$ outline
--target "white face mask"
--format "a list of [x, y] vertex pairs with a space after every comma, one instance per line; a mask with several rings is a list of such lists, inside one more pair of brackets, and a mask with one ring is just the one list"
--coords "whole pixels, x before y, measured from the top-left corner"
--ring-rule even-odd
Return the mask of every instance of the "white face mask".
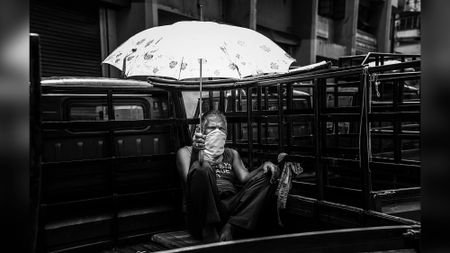
[[219, 156], [223, 154], [227, 135], [222, 131], [218, 129], [215, 129], [206, 136], [205, 141], [205, 147], [204, 154], [205, 160], [210, 161], [212, 161]]

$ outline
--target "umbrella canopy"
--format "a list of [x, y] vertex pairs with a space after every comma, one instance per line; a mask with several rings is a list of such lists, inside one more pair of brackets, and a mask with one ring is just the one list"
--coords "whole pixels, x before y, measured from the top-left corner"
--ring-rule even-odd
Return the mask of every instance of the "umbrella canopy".
[[[170, 25], [154, 27], [143, 31], [133, 36], [112, 52], [103, 62], [114, 66], [123, 71], [125, 65], [125, 76], [149, 76], [170, 78], [180, 80], [199, 78], [200, 64], [202, 67], [202, 77], [213, 78], [229, 78], [236, 79], [268, 73], [287, 73], [290, 66], [295, 60], [271, 40], [256, 31], [245, 28], [212, 22], [194, 21], [182, 21]], [[198, 62], [202, 58], [202, 64]]]

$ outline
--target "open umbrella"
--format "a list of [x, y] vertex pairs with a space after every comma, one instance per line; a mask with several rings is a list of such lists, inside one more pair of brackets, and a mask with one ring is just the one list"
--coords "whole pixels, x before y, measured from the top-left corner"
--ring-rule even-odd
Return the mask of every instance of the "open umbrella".
[[212, 22], [194, 21], [182, 21], [170, 25], [154, 27], [143, 31], [131, 37], [109, 55], [103, 62], [114, 66], [123, 71], [126, 76], [149, 76], [164, 77], [179, 80], [183, 80], [200, 77], [200, 68], [199, 59], [202, 59], [202, 77], [217, 78], [227, 78], [240, 79], [244, 77], [267, 73], [286, 73], [294, 59], [290, 56], [271, 40], [259, 33], [251, 29]]
[[223, 78], [236, 79], [270, 73], [287, 73], [290, 66], [295, 60], [271, 40], [259, 33], [250, 29], [213, 22], [193, 21], [182, 21], [170, 25], [154, 27], [143, 31], [131, 37], [109, 55], [103, 62], [114, 66], [121, 70], [124, 76], [128, 77], [135, 76], [160, 77], [180, 80], [199, 79], [200, 87], [200, 112], [199, 117], [201, 117], [202, 99], [202, 78]]

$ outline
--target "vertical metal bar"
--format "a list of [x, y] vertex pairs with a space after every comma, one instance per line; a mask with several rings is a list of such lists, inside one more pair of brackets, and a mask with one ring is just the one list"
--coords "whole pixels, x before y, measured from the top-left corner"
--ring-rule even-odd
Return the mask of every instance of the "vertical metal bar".
[[[287, 99], [286, 103], [287, 105], [287, 109], [288, 113], [292, 113], [293, 107], [293, 98], [294, 100], [293, 91], [293, 85], [292, 83], [288, 83], [286, 89], [287, 87]], [[287, 127], [286, 139], [287, 145], [289, 148], [292, 144], [292, 130], [293, 122], [292, 118], [289, 117], [289, 119], [286, 119]]]
[[[260, 86], [258, 86], [257, 91], [257, 109], [259, 113], [259, 116], [262, 116], [262, 87]], [[261, 131], [262, 132], [261, 118], [259, 118], [257, 122], [257, 142], [258, 144], [262, 144], [261, 135], [262, 135]]]
[[369, 75], [365, 73], [361, 75], [361, 91], [362, 95], [361, 104], [361, 114], [359, 147], [360, 149], [360, 167], [362, 178], [362, 207], [367, 210], [371, 208], [371, 196], [372, 188], [371, 177], [371, 173], [369, 165], [369, 133], [370, 129], [367, 127], [369, 126], [368, 113], [369, 101], [368, 97], [370, 93], [369, 88]]
[[[224, 90], [220, 90], [219, 93], [219, 101], [218, 110], [225, 114], [226, 113], [225, 104], [226, 103], [225, 98], [225, 92]], [[227, 136], [228, 134], [228, 125], [227, 127]]]
[[247, 88], [247, 125], [248, 145], [248, 159], [249, 169], [252, 170], [253, 168], [253, 154], [252, 156], [253, 150], [253, 136], [252, 117], [252, 88], [248, 87]]
[[[394, 161], [398, 164], [401, 160], [401, 141], [399, 133], [401, 132], [401, 120], [397, 119], [394, 117], [393, 123], [394, 155]], [[394, 85], [393, 90], [393, 109], [394, 113], [398, 113], [398, 107], [401, 101], [402, 97], [402, 90], [403, 82], [396, 80], [395, 80], [393, 84]]]
[[[202, 60], [200, 57], [199, 62], [200, 70], [199, 87], [199, 118], [200, 124], [199, 122], [200, 128], [201, 133], [203, 131], [201, 121], [203, 106], [203, 88], [202, 81], [203, 83], [202, 72]], [[200, 6], [200, 11], [201, 9], [201, 4]]]
[[327, 121], [320, 118], [322, 114], [326, 113], [327, 103], [327, 79], [318, 79], [318, 104], [319, 122], [318, 126], [319, 130], [320, 150], [320, 175], [319, 181], [321, 189], [321, 196], [325, 199], [325, 190], [326, 182], [328, 182], [328, 164], [322, 161], [322, 157], [328, 155], [327, 146], [328, 139], [327, 132]]
[[44, 223], [45, 211], [41, 204], [42, 198], [43, 173], [41, 164], [42, 160], [42, 143], [42, 129], [41, 125], [42, 121], [41, 114], [41, 70], [40, 47], [40, 39], [38, 35], [34, 34], [30, 36], [30, 107], [30, 142], [31, 146], [30, 153], [30, 177], [31, 181], [30, 188], [30, 196], [33, 201], [31, 204], [32, 210], [32, 229], [31, 233], [32, 239], [32, 252], [45, 252], [46, 250], [43, 237], [44, 233]]
[[[200, 97], [199, 95], [200, 100], [200, 104], [199, 109], [200, 107], [199, 120], [200, 131], [202, 134], [204, 130], [203, 127], [202, 119], [203, 113], [202, 115], [203, 99], [203, 59], [201, 58], [199, 58], [199, 70], [200, 74], [199, 83]], [[203, 164], [204, 158], [204, 150], [200, 150], [198, 153], [198, 160], [200, 165]], [[200, 15], [202, 20], [203, 18], [203, 16], [201, 10], [202, 10], [202, 6], [203, 5], [199, 4], [200, 10]]]
[[[113, 103], [113, 93], [111, 89], [107, 90], [107, 103], [108, 117], [108, 121], [112, 121], [115, 120], [114, 106]], [[110, 129], [108, 132], [109, 142], [110, 140], [109, 151], [109, 156], [113, 157], [116, 156], [116, 151], [114, 139], [114, 131]]]
[[[118, 203], [118, 196], [116, 190], [116, 185], [115, 174], [116, 170], [119, 165], [115, 162], [112, 159], [109, 164], [109, 174], [110, 190], [112, 197], [112, 212], [113, 217], [111, 226], [113, 247], [116, 247], [118, 244], [118, 214], [119, 210]], [[108, 121], [110, 122], [115, 120], [114, 106], [113, 101], [113, 92], [110, 88], [107, 92]], [[111, 157], [116, 157], [117, 153], [114, 136], [114, 132], [111, 128], [108, 132], [109, 140], [109, 152]]]
[[[242, 101], [242, 97], [243, 89], [239, 89], [241, 88], [237, 89], [238, 95], [237, 93], [238, 98], [237, 109], [238, 112], [243, 112], [243, 106], [244, 106]], [[244, 123], [239, 122], [237, 125], [237, 133], [240, 139], [244, 139], [243, 132], [240, 130], [243, 129], [242, 124]], [[247, 105], [248, 104], [244, 105], [247, 106]]]
[[324, 100], [319, 97], [325, 97], [326, 99], [327, 94], [322, 92], [324, 91], [321, 88], [322, 79], [314, 79], [313, 84], [314, 82], [313, 89], [313, 95], [314, 119], [314, 125], [315, 147], [315, 159], [316, 175], [317, 195], [317, 199], [322, 200], [324, 199], [324, 184], [323, 180], [322, 159], [322, 144], [327, 140], [322, 138], [322, 133], [323, 129], [322, 128], [321, 111], [322, 103], [320, 103]]
[[[183, 107], [180, 102], [182, 96], [180, 91], [170, 91], [172, 99], [174, 106], [174, 116], [175, 120], [174, 124], [170, 124], [174, 129], [174, 135], [173, 133], [174, 142], [172, 143], [176, 143], [176, 145], [172, 147], [174, 152], [175, 152], [181, 147], [185, 145], [190, 145], [186, 143], [184, 143], [185, 138], [183, 130], [184, 128], [184, 124], [178, 119], [184, 118], [185, 113], [182, 112], [182, 107]], [[171, 101], [167, 101], [168, 103]]]
[[221, 90], [219, 96], [219, 105], [218, 107], [219, 111], [223, 112], [224, 114], [225, 112], [225, 91]]
[[211, 89], [208, 93], [209, 99], [209, 110], [214, 110], [214, 94], [212, 90]]
[[[339, 147], [339, 123], [338, 121], [334, 121], [333, 124], [333, 131], [334, 139], [336, 147]], [[337, 108], [338, 108], [339, 104], [339, 93], [338, 82], [338, 78], [335, 78], [334, 94], [334, 107]]]
[[[236, 95], [237, 89], [233, 89], [235, 90], [232, 90], [231, 99], [231, 104], [232, 110], [231, 110], [233, 113], [236, 112]], [[236, 120], [233, 124], [232, 129], [232, 142], [234, 146], [236, 143], [237, 135], [236, 137], [237, 131], [236, 132], [237, 125]]]
[[175, 113], [174, 110], [173, 106], [173, 102], [172, 95], [170, 91], [167, 91], [167, 95], [168, 109], [167, 107], [168, 111], [168, 116], [169, 118], [173, 118]]
[[291, 112], [292, 109], [293, 111], [293, 84], [291, 83], [289, 83], [285, 86], [287, 86], [287, 101], [286, 103], [287, 107], [287, 111], [290, 112]]
[[335, 81], [335, 85], [333, 90], [334, 99], [333, 103], [334, 101], [334, 106], [336, 109], [339, 105], [339, 96], [338, 85], [338, 81], [336, 77]]
[[[405, 56], [401, 56], [401, 62], [405, 62], [406, 60]], [[402, 67], [400, 71], [400, 72], [404, 72], [406, 70]]]
[[268, 88], [270, 87], [264, 87], [264, 110], [269, 110], [269, 95]]
[[280, 153], [283, 152], [284, 146], [284, 137], [283, 139], [284, 134], [283, 117], [284, 113], [283, 112], [283, 108], [282, 85], [284, 84], [280, 83], [279, 83], [277, 87], [278, 103], [278, 129], [279, 147], [279, 151]]
[[203, 1], [205, 0], [199, 0], [198, 3], [199, 19], [201, 21], [205, 20], [204, 19], [203, 10], [203, 6], [205, 5], [205, 1], [207, 0]]
[[170, 137], [172, 145], [173, 151], [176, 152], [180, 146], [180, 140], [179, 138], [177, 129], [181, 129], [181, 125], [179, 121], [175, 120], [177, 119], [179, 114], [178, 111], [177, 107], [178, 103], [175, 102], [178, 101], [177, 93], [173, 91], [167, 91], [167, 102], [168, 104], [172, 104], [174, 106], [170, 106], [173, 108], [173, 113], [169, 118], [175, 121], [169, 126]]
[[115, 118], [114, 112], [113, 99], [113, 95], [112, 90], [108, 90], [107, 93], [107, 101], [108, 115], [108, 119], [110, 120], [114, 120]]
[[238, 98], [237, 111], [240, 111], [241, 113], [242, 109], [242, 91], [239, 87], [239, 89], [237, 89], [238, 94]]
[[[269, 94], [268, 91], [269, 87], [264, 87], [264, 110], [267, 111], [269, 110], [269, 97], [268, 99]], [[265, 122], [265, 139], [268, 140], [269, 126], [269, 124], [267, 120]]]

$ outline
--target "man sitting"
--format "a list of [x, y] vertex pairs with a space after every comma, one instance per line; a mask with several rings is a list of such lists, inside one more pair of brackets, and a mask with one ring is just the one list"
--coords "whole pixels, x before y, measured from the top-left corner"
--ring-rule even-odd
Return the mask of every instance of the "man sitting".
[[[225, 116], [220, 111], [211, 111], [204, 114], [202, 121], [203, 127], [203, 133], [195, 133], [193, 140], [193, 147], [187, 146], [178, 150], [176, 159], [179, 172], [183, 180], [186, 199], [187, 215], [187, 224], [190, 232], [194, 237], [208, 242], [232, 240], [234, 231], [238, 228], [251, 231], [255, 229], [258, 218], [267, 199], [273, 195], [271, 184], [278, 175], [278, 168], [272, 162], [265, 162], [259, 168], [249, 172], [245, 167], [237, 151], [233, 149], [224, 147], [227, 135], [227, 124]], [[204, 160], [201, 165], [198, 160], [198, 154], [201, 149], [204, 153]]]

